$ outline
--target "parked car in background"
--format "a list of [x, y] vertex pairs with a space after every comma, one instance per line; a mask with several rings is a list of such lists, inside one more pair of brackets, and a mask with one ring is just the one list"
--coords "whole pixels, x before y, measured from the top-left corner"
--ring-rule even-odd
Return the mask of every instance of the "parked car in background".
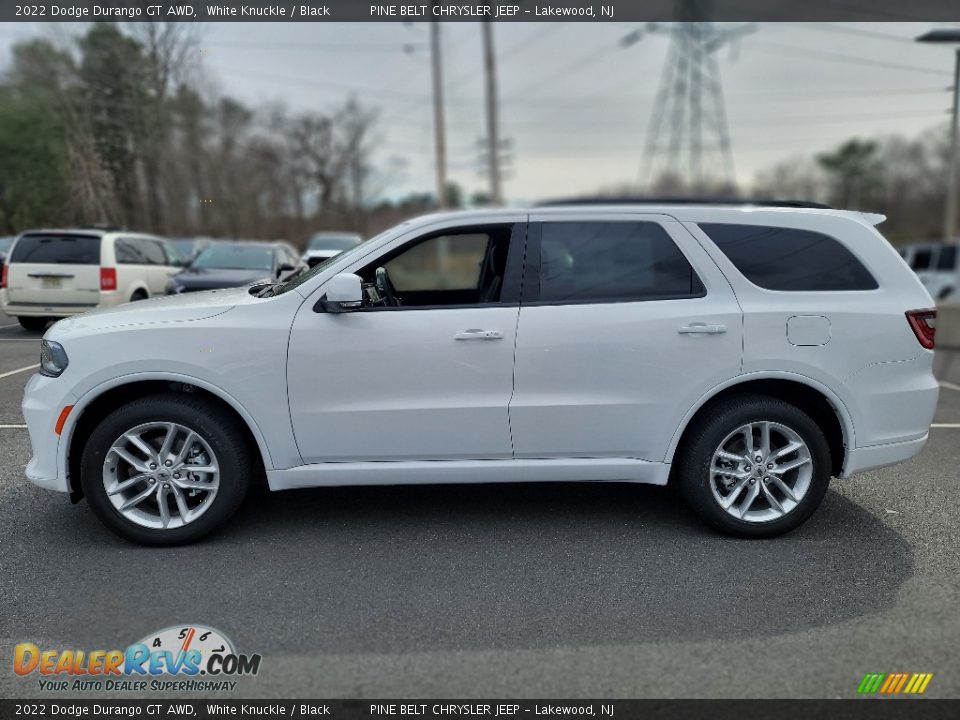
[[180, 256], [183, 260], [185, 265], [190, 263], [200, 251], [213, 242], [215, 242], [213, 239], [205, 237], [184, 237], [182, 238], [172, 238], [168, 240], [176, 249]]
[[340, 232], [318, 232], [312, 236], [301, 259], [311, 268], [322, 262], [360, 244], [364, 239], [356, 233]]
[[99, 307], [121, 304], [163, 294], [170, 277], [182, 268], [178, 253], [161, 237], [124, 231], [80, 228], [74, 229], [28, 231], [17, 237], [11, 246], [0, 283], [0, 307], [7, 315], [16, 316], [22, 326], [30, 330], [42, 330], [49, 320], [77, 314]]
[[960, 299], [960, 245], [953, 243], [925, 242], [902, 246], [899, 251], [935, 300], [941, 301], [951, 299]]
[[14, 239], [13, 235], [5, 237], [0, 237], [0, 272], [2, 272], [2, 268], [5, 264], [6, 256]]
[[[877, 216], [812, 207], [619, 204], [505, 209], [435, 215], [409, 221], [284, 284], [158, 299], [138, 307], [112, 309], [55, 324], [42, 341], [41, 370], [28, 381], [22, 406], [34, 452], [25, 475], [40, 486], [82, 497], [112, 530], [138, 543], [169, 545], [197, 539], [230, 518], [263, 468], [272, 490], [337, 485], [542, 481], [621, 481], [677, 485], [693, 509], [710, 524], [735, 536], [777, 536], [805, 522], [821, 503], [831, 479], [905, 461], [924, 447], [937, 403], [938, 383], [932, 372], [936, 313], [928, 292], [873, 226]], [[826, 519], [810, 532], [844, 533]]]
[[299, 259], [295, 249], [287, 243], [275, 242], [238, 241], [231, 242], [219, 241], [207, 245], [194, 258], [187, 267], [172, 277], [166, 287], [167, 294], [171, 294], [242, 286], [261, 281], [285, 280], [294, 274], [306, 268], [306, 264]]

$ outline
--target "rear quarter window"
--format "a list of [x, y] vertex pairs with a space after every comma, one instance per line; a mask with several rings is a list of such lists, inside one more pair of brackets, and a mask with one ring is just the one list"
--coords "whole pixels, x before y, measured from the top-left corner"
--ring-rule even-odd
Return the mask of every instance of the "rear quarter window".
[[10, 257], [10, 263], [62, 264], [75, 265], [98, 265], [100, 261], [101, 238], [96, 236], [57, 234], [32, 234], [22, 236], [17, 240]]
[[746, 278], [761, 288], [780, 291], [834, 291], [873, 290], [879, 288], [875, 278], [852, 252], [836, 239], [819, 232], [789, 228], [749, 225], [703, 223], [698, 225]]

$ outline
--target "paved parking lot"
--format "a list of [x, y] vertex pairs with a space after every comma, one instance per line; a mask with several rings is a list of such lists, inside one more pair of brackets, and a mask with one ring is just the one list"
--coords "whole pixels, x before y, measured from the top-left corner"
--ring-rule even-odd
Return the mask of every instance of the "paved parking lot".
[[708, 532], [663, 488], [613, 484], [325, 489], [258, 495], [224, 531], [196, 546], [162, 550], [133, 547], [107, 532], [86, 508], [28, 484], [22, 473], [30, 449], [18, 403], [30, 371], [16, 372], [37, 362], [38, 338], [0, 315], [0, 613], [0, 697], [38, 696], [36, 680], [18, 679], [10, 671], [13, 644], [27, 640], [49, 648], [121, 648], [154, 630], [178, 623], [205, 623], [229, 634], [240, 651], [264, 654], [261, 674], [240, 684], [238, 696], [631, 697], [851, 697], [864, 672], [934, 672], [927, 696], [960, 696], [960, 492], [960, 353], [938, 352], [938, 375], [944, 383], [935, 427], [924, 453], [906, 465], [835, 482], [816, 517], [795, 533], [773, 541], [737, 541]]

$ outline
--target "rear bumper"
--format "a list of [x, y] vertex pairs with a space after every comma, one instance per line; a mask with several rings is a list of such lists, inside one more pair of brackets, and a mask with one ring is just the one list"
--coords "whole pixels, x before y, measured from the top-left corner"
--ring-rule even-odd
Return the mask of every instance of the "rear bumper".
[[7, 291], [3, 289], [0, 293], [0, 308], [6, 315], [18, 317], [66, 317], [76, 315], [106, 306], [121, 304], [127, 300], [117, 292], [100, 292], [98, 302], [94, 303], [47, 304], [38, 302], [20, 303], [10, 301]]
[[898, 442], [852, 449], [848, 450], [843, 471], [840, 476], [844, 478], [863, 471], [885, 467], [903, 462], [911, 458], [920, 452], [928, 440], [929, 434], [928, 432], [919, 437], [914, 439]]

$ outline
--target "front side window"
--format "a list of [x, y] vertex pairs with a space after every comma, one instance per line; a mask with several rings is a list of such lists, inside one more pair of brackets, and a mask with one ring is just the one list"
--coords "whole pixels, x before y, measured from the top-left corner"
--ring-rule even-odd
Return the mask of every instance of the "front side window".
[[836, 239], [819, 232], [790, 228], [747, 225], [702, 223], [698, 226], [717, 246], [743, 275], [754, 284], [765, 289], [780, 291], [842, 291], [873, 290], [878, 288], [876, 280], [852, 252]]
[[372, 306], [427, 307], [495, 303], [500, 301], [507, 264], [507, 254], [513, 225], [502, 225], [450, 231], [420, 239], [370, 264], [358, 272], [368, 289], [368, 300]]
[[663, 227], [653, 222], [549, 222], [542, 225], [540, 243], [539, 302], [616, 302], [699, 297], [705, 293], [704, 287], [690, 264]]
[[166, 265], [167, 261], [162, 244], [158, 241], [148, 240], [139, 241], [143, 248], [143, 253], [148, 264], [153, 265]]

